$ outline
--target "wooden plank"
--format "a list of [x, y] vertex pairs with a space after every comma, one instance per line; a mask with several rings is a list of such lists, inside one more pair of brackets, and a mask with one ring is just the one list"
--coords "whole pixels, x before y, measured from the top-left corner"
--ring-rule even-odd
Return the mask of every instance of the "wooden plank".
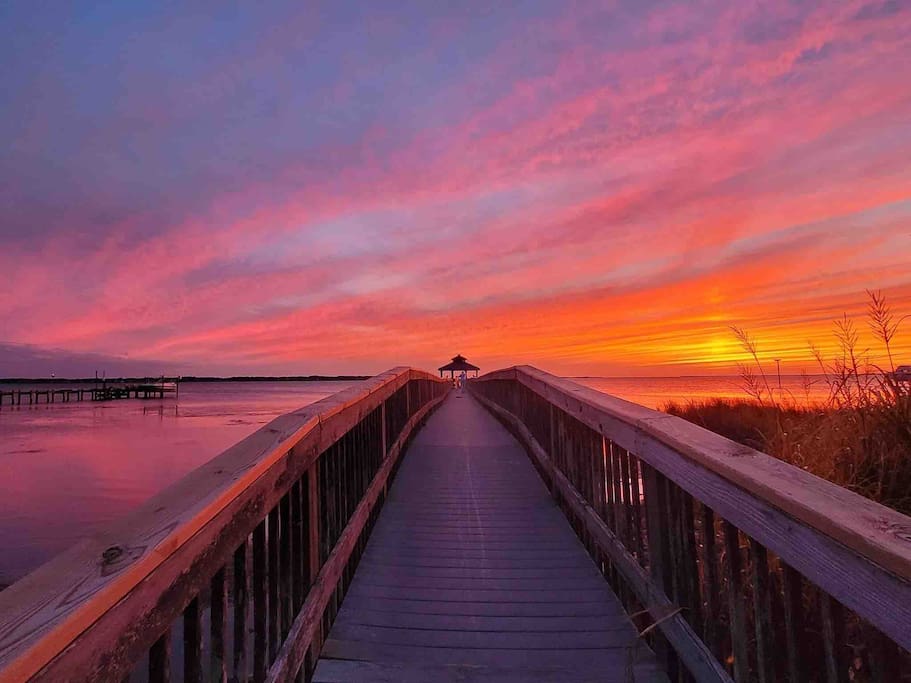
[[565, 587], [560, 589], [540, 590], [525, 590], [513, 589], [506, 591], [499, 589], [465, 589], [449, 590], [441, 588], [433, 588], [423, 589], [418, 587], [410, 588], [406, 586], [381, 586], [361, 584], [351, 591], [351, 597], [374, 599], [397, 599], [425, 601], [436, 603], [453, 602], [476, 602], [516, 604], [526, 602], [536, 603], [549, 602], [556, 602], [564, 604], [589, 603], [604, 595], [604, 589], [600, 586], [578, 589]]
[[630, 460], [630, 476], [632, 503], [632, 513], [634, 533], [633, 545], [630, 548], [638, 559], [643, 563], [643, 516], [641, 494], [640, 490], [641, 486], [640, 481], [641, 475], [639, 459], [634, 454], [629, 454]]
[[729, 608], [730, 631], [733, 653], [734, 679], [739, 683], [748, 681], [750, 669], [748, 654], [748, 641], [743, 589], [741, 548], [738, 528], [723, 519], [722, 524], [725, 553], [725, 566], [727, 578], [727, 600]]
[[290, 569], [291, 575], [291, 595], [292, 617], [296, 615], [304, 596], [305, 572], [306, 572], [304, 550], [304, 523], [302, 505], [302, 478], [293, 483], [290, 493], [290, 530], [291, 536], [290, 547], [291, 565]]
[[268, 590], [268, 614], [267, 621], [268, 643], [268, 662], [272, 662], [277, 654], [281, 642], [280, 633], [280, 569], [279, 565], [280, 553], [279, 511], [277, 503], [268, 514], [267, 537], [267, 546], [268, 568], [267, 576]]
[[703, 616], [702, 612], [703, 604], [697, 561], [697, 553], [695, 533], [695, 508], [693, 498], [681, 489], [679, 500], [681, 548], [682, 552], [681, 565], [682, 572], [681, 581], [685, 586], [687, 617], [695, 632], [702, 633], [703, 629]]
[[362, 560], [358, 566], [369, 567], [372, 576], [382, 577], [387, 575], [402, 578], [402, 580], [418, 579], [426, 577], [455, 578], [470, 580], [508, 580], [512, 579], [537, 580], [560, 579], [565, 581], [597, 575], [597, 569], [581, 559], [572, 565], [558, 568], [549, 568], [523, 563], [511, 568], [463, 567], [440, 567]]
[[513, 667], [566, 665], [567, 658], [584, 658], [596, 659], [601, 665], [605, 678], [616, 680], [622, 675], [629, 656], [625, 648], [619, 647], [567, 649], [499, 649], [432, 647], [380, 644], [356, 641], [337, 640], [329, 638], [324, 646], [324, 657], [330, 659], [357, 659], [380, 663], [385, 662], [417, 662], [429, 664], [468, 663], [477, 666], [488, 666]]
[[266, 530], [266, 521], [262, 520], [253, 533], [252, 557], [253, 579], [253, 621], [254, 628], [253, 651], [253, 680], [258, 683], [264, 680], [268, 664], [268, 627], [267, 623], [268, 615], [267, 551]]
[[772, 609], [769, 582], [769, 571], [767, 553], [766, 549], [754, 540], [750, 538], [750, 565], [751, 585], [753, 597], [753, 616], [756, 644], [757, 669], [759, 676], [760, 683], [772, 683], [777, 680], [774, 665], [777, 655], [773, 650]]
[[226, 643], [227, 637], [227, 614], [228, 610], [225, 569], [220, 569], [213, 577], [211, 581], [210, 596], [210, 669], [209, 680], [215, 683], [227, 683]]
[[719, 595], [719, 580], [717, 568], [716, 535], [714, 512], [707, 506], [701, 505], [702, 539], [700, 559], [703, 584], [702, 594], [705, 600], [705, 612], [703, 640], [717, 657], [721, 657], [720, 633], [716, 621], [720, 612]]
[[645, 498], [648, 527], [649, 571], [653, 583], [665, 593], [670, 585], [670, 569], [669, 548], [667, 536], [668, 528], [665, 522], [666, 514], [666, 487], [662, 475], [649, 466], [644, 466], [643, 471], [645, 491]]
[[844, 633], [844, 627], [841, 606], [830, 596], [821, 592], [819, 596], [826, 677], [828, 683], [848, 683], [848, 669], [842, 653]]
[[314, 683], [426, 683], [430, 681], [458, 681], [462, 683], [487, 683], [491, 681], [502, 683], [526, 683], [531, 680], [540, 683], [590, 683], [594, 681], [613, 680], [634, 683], [666, 683], [667, 678], [650, 664], [635, 664], [630, 671], [611, 672], [598, 665], [593, 665], [581, 659], [573, 666], [533, 666], [507, 667], [495, 665], [434, 664], [407, 662], [384, 663], [348, 660], [322, 660], [315, 674]]
[[433, 614], [387, 611], [371, 608], [368, 603], [354, 605], [355, 609], [348, 609], [346, 604], [333, 628], [352, 624], [381, 627], [389, 629], [419, 629], [437, 631], [461, 631], [481, 634], [518, 632], [523, 633], [564, 633], [610, 631], [622, 631], [629, 634], [630, 628], [621, 607], [617, 604], [608, 606], [600, 614], [559, 616], [508, 616], [484, 615]]
[[[308, 548], [308, 575], [306, 584], [307, 588], [306, 594], [308, 595], [319, 573], [321, 566], [321, 542], [322, 526], [319, 502], [321, 476], [319, 470], [319, 461], [315, 461], [306, 475], [306, 508], [308, 512], [307, 538]], [[310, 664], [314, 663], [318, 657], [322, 645], [324, 633], [316, 623], [307, 655], [310, 659]], [[307, 597], [294, 620], [300, 619]]]
[[183, 624], [184, 640], [184, 665], [183, 670], [184, 674], [183, 683], [201, 683], [202, 679], [202, 617], [199, 599], [197, 598], [190, 602], [184, 612]]
[[782, 562], [782, 575], [783, 603], [785, 619], [785, 639], [787, 668], [790, 681], [798, 682], [803, 680], [803, 658], [801, 650], [801, 641], [803, 637], [803, 625], [802, 580], [798, 572], [788, 565]]
[[249, 601], [250, 589], [249, 576], [247, 566], [248, 542], [246, 539], [235, 552], [233, 562], [233, 581], [232, 585], [233, 595], [233, 670], [236, 680], [246, 680], [248, 663], [247, 638], [247, 626], [249, 615]]
[[[541, 579], [517, 578], [502, 579], [478, 577], [460, 578], [434, 576], [422, 577], [406, 574], [385, 572], [375, 565], [364, 563], [365, 572], [369, 567], [369, 577], [360, 582], [360, 586], [369, 588], [371, 593], [376, 589], [401, 587], [405, 588], [412, 587], [416, 589], [415, 598], [423, 591], [431, 591], [438, 589], [445, 591], [462, 591], [467, 599], [472, 591], [513, 593], [549, 593], [556, 597], [569, 585], [573, 585], [572, 580], [563, 575]], [[587, 572], [583, 575], [577, 575], [577, 583], [587, 582], [594, 578], [592, 574]], [[446, 594], [439, 594], [442, 599]]]
[[578, 650], [633, 647], [637, 635], [627, 624], [611, 629], [601, 629], [589, 631], [575, 630], [570, 632], [552, 631], [527, 632], [521, 631], [491, 631], [389, 627], [358, 624], [335, 624], [330, 634], [330, 638], [384, 645], [403, 645], [421, 647], [508, 650], [522, 649], [537, 650]]
[[149, 683], [169, 683], [170, 679], [171, 665], [171, 632], [169, 628], [152, 646], [149, 652]]
[[350, 600], [345, 603], [355, 609], [360, 604], [373, 609], [404, 614], [427, 614], [475, 617], [525, 617], [540, 618], [586, 616], [617, 617], [617, 603], [613, 600], [592, 601], [579, 603], [547, 602], [441, 602], [378, 598], [361, 601], [349, 596]]
[[293, 487], [281, 500], [279, 507], [279, 595], [279, 607], [282, 639], [287, 635], [293, 616], [292, 565], [291, 544], [292, 539], [291, 520], [291, 496], [293, 491]]

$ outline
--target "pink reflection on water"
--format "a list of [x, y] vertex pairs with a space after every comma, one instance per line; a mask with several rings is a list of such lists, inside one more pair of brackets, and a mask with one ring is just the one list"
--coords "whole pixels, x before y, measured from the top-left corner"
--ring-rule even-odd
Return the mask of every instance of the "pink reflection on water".
[[321, 399], [350, 385], [344, 382], [183, 384], [179, 401], [172, 400], [62, 403], [0, 408], [0, 472], [2, 476], [0, 503], [0, 584], [11, 583], [66, 548], [140, 505], [145, 500], [279, 415]]

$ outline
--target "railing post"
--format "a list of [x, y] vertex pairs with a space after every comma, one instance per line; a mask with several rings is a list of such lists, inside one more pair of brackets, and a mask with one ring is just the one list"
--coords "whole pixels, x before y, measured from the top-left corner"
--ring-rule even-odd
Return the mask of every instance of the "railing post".
[[728, 600], [734, 674], [734, 679], [739, 683], [748, 680], [749, 670], [747, 639], [746, 613], [743, 598], [742, 562], [739, 537], [739, 530], [732, 524], [723, 519], [722, 524], [725, 549], [728, 590]]
[[247, 645], [247, 634], [248, 606], [250, 590], [249, 576], [247, 566], [247, 552], [248, 542], [246, 538], [234, 553], [233, 596], [233, 606], [234, 610], [233, 619], [233, 667], [236, 677], [241, 680], [247, 675], [248, 662]]
[[266, 523], [264, 519], [258, 524], [253, 533], [252, 562], [253, 577], [252, 586], [254, 593], [253, 607], [254, 629], [253, 656], [253, 680], [258, 683], [264, 680], [268, 665], [267, 658], [267, 589], [266, 567], [267, 563]]
[[[556, 437], [554, 405], [548, 402], [549, 414], [549, 448], [548, 455], [552, 462], [555, 462], [556, 444]], [[559, 491], [554, 477], [550, 477], [550, 479], [547, 483], [552, 497], [559, 503], [560, 499]], [[527, 416], [523, 416], [523, 420], [527, 420]]]
[[388, 454], [387, 437], [386, 409], [387, 401], [384, 400], [381, 404], [381, 416], [382, 438], [382, 447], [383, 459]]
[[226, 573], [223, 567], [211, 578], [210, 619], [210, 680], [214, 683], [227, 683], [227, 664], [226, 651], [227, 629], [227, 608]]
[[[645, 494], [649, 568], [653, 580], [666, 594], [669, 584], [669, 553], [667, 531], [665, 523], [667, 506], [665, 487], [661, 481], [662, 475], [653, 468], [643, 463], [643, 473]], [[659, 637], [656, 642], [655, 653], [665, 665], [669, 673], [676, 673], [673, 654], [664, 639]], [[675, 680], [675, 676], [671, 675], [671, 680]]]
[[[320, 493], [319, 486], [319, 460], [317, 459], [311, 466], [307, 474], [308, 491], [307, 495], [308, 511], [307, 509], [309, 540], [309, 570], [308, 591], [320, 570], [320, 512], [319, 497]], [[317, 625], [310, 648], [314, 666], [322, 645], [322, 635], [321, 626]]]

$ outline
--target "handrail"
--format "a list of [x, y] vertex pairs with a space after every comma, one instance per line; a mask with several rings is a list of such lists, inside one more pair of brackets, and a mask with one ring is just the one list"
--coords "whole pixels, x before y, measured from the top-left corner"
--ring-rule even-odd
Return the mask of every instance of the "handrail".
[[[268, 660], [255, 650], [249, 658], [244, 637], [235, 639], [234, 665], [248, 668], [252, 658], [254, 679], [263, 681], [266, 667], [273, 665], [285, 638], [306, 607], [321, 619], [335, 617], [325, 609], [334, 592], [346, 589], [345, 569], [357, 562], [364, 530], [371, 523], [402, 448], [417, 423], [440, 402], [450, 386], [429, 373], [400, 366], [275, 420], [194, 471], [103, 532], [71, 548], [0, 593], [0, 681], [117, 679], [126, 676], [150, 648], [150, 679], [156, 678], [156, 658], [170, 654], [170, 624], [183, 614], [185, 673], [190, 679], [204, 668], [199, 651], [201, 609], [213, 610], [213, 667], [230, 668], [223, 637], [229, 621], [241, 635], [252, 606], [257, 641], [268, 640]], [[346, 556], [334, 555], [333, 576], [323, 571], [342, 539], [347, 543]], [[233, 584], [233, 615], [227, 615], [226, 579]], [[290, 661], [292, 677], [303, 661]], [[323, 591], [311, 601], [313, 586]], [[319, 633], [311, 645], [318, 652]]]
[[[881, 663], [889, 650], [893, 662], [904, 656], [895, 646], [911, 650], [911, 519], [852, 492], [681, 419], [613, 397], [526, 365], [485, 374], [469, 384], [472, 392], [522, 439], [569, 515], [581, 525], [583, 535], [605, 558], [629, 610], [647, 609], [673, 650], [670, 665], [682, 664], [699, 680], [746, 679], [755, 665], [761, 680], [803, 680], [798, 672], [806, 669], [807, 647], [818, 649], [826, 669], [842, 680], [851, 665], [840, 630], [850, 629], [855, 640], [866, 638], [864, 656]], [[771, 628], [773, 613], [785, 616], [786, 657], [774, 658], [773, 645], [780, 633]], [[820, 646], [801, 641], [800, 620], [823, 632]], [[820, 611], [809, 616], [797, 601], [811, 591]], [[721, 616], [729, 620], [730, 646], [719, 636], [716, 623]], [[859, 627], [857, 616], [887, 636], [885, 649], [873, 631]], [[719, 613], [719, 597], [727, 591], [728, 615]], [[856, 616], [839, 615], [843, 605]], [[786, 661], [788, 671], [773, 672]], [[731, 672], [720, 665], [733, 660]]]

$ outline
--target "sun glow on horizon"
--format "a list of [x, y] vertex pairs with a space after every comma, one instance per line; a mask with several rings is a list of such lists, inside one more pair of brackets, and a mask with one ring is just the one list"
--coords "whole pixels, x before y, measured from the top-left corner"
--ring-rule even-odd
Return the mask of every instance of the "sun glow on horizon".
[[[870, 0], [693, 7], [684, 3], [567, 6], [550, 0], [530, 6], [502, 5], [484, 12], [426, 3], [408, 9], [272, 6], [226, 13], [210, 25], [187, 19], [178, 7], [95, 8], [90, 20], [78, 4], [49, 15], [20, 5], [0, 27], [2, 134], [12, 145], [0, 163], [0, 270], [13, 286], [0, 289], [0, 377], [99, 367], [141, 368], [157, 374], [370, 374], [401, 363], [433, 368], [460, 349], [487, 369], [527, 362], [561, 374], [731, 373], [751, 359], [730, 330], [736, 325], [756, 337], [761, 361], [792, 373], [815, 368], [809, 342], [833, 357], [832, 321], [846, 313], [857, 322], [860, 350], [883, 359], [863, 320], [866, 289], [882, 289], [899, 315], [911, 313], [911, 95], [900, 66], [911, 61], [911, 6]], [[910, 318], [894, 341], [895, 358], [911, 363]]]

